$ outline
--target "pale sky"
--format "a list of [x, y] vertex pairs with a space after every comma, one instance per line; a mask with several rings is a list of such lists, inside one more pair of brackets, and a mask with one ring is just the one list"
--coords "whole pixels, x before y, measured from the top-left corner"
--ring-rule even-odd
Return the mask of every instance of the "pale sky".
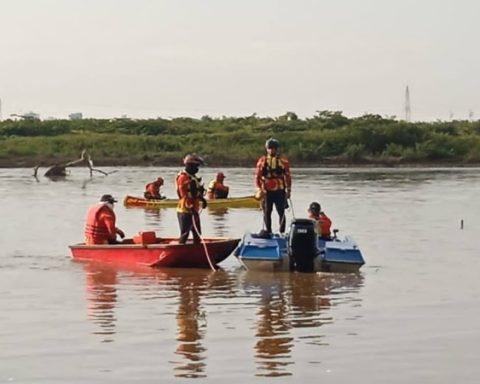
[[480, 1], [476, 0], [173, 0], [0, 0], [0, 94], [3, 118], [32, 111], [46, 117], [66, 118], [72, 112], [82, 112], [85, 117], [110, 118], [125, 115], [132, 118], [224, 116], [278, 116], [292, 110], [302, 117], [310, 117], [320, 110], [342, 111], [348, 118], [370, 113], [401, 118], [405, 117], [405, 87], [409, 85], [412, 120], [435, 120], [480, 118], [480, 51], [477, 40], [480, 36]]

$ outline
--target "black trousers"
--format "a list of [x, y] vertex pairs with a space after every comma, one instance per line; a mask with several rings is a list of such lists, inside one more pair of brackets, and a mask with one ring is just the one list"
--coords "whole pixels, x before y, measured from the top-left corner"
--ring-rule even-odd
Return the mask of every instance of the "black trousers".
[[287, 202], [285, 190], [278, 190], [274, 191], [267, 191], [263, 203], [264, 222], [267, 232], [272, 233], [272, 220], [271, 218], [273, 210], [273, 205], [275, 205], [276, 210], [279, 216], [279, 232], [284, 234], [286, 226], [285, 213], [286, 202]]
[[200, 218], [198, 212], [184, 213], [177, 212], [177, 216], [179, 223], [180, 229], [180, 233], [179, 244], [185, 244], [191, 231], [193, 235], [193, 239], [195, 243], [199, 243], [201, 241], [200, 237], [201, 231]]

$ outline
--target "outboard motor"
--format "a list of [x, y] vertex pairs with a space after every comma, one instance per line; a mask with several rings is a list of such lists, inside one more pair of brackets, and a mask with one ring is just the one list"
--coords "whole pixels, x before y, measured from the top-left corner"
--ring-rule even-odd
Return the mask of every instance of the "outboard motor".
[[314, 272], [314, 258], [318, 255], [319, 251], [317, 244], [317, 234], [315, 222], [309, 219], [294, 219], [291, 223], [288, 244], [288, 250], [290, 258], [290, 269], [302, 272]]

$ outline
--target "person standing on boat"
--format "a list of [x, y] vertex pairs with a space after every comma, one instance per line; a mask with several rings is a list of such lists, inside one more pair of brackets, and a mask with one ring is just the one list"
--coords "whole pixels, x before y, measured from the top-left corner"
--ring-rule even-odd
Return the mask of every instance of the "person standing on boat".
[[257, 189], [256, 198], [263, 198], [263, 212], [265, 229], [268, 234], [272, 233], [272, 222], [271, 217], [274, 204], [279, 217], [279, 224], [280, 222], [279, 232], [284, 234], [286, 225], [285, 214], [285, 208], [288, 207], [287, 201], [290, 197], [292, 181], [291, 180], [290, 167], [288, 159], [284, 156], [279, 156], [279, 141], [273, 138], [266, 140], [265, 146], [267, 154], [258, 159], [256, 167], [255, 182]]
[[154, 182], [148, 183], [145, 187], [144, 197], [149, 200], [154, 199], [165, 199], [166, 197], [161, 195], [160, 191], [161, 185], [162, 187], [164, 183], [164, 179], [162, 177], [158, 177]]
[[176, 210], [180, 228], [180, 233], [179, 244], [185, 244], [191, 231], [193, 235], [194, 242], [200, 242], [201, 229], [199, 212], [201, 207], [206, 209], [207, 203], [204, 197], [204, 188], [200, 178], [196, 176], [200, 166], [204, 164], [203, 159], [199, 156], [195, 154], [188, 154], [183, 160], [185, 167], [176, 177], [176, 188], [179, 199]]
[[227, 198], [228, 196], [229, 191], [229, 187], [225, 185], [224, 184], [223, 182], [226, 177], [223, 172], [219, 172], [216, 174], [216, 178], [210, 181], [207, 188], [207, 198], [210, 199], [214, 199]]
[[317, 225], [317, 231], [320, 238], [327, 239], [331, 239], [331, 228], [332, 222], [330, 218], [321, 210], [321, 205], [317, 202], [312, 202], [308, 209], [308, 214], [310, 219], [316, 221]]
[[125, 236], [124, 232], [120, 229], [116, 227], [116, 216], [114, 212], [114, 205], [117, 201], [111, 194], [104, 194], [101, 198], [99, 203], [90, 208], [87, 214], [85, 230], [85, 241], [86, 245], [105, 244], [115, 244], [119, 243], [116, 238], [117, 234], [123, 239]]

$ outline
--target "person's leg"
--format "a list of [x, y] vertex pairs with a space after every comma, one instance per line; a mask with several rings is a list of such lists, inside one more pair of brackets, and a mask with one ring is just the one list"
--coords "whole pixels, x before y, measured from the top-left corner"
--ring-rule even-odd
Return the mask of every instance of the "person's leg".
[[273, 197], [272, 192], [267, 192], [265, 196], [263, 204], [264, 216], [264, 220], [265, 228], [268, 233], [272, 233], [272, 223], [271, 218], [273, 207]]
[[277, 212], [279, 216], [279, 232], [284, 234], [286, 226], [285, 207], [286, 195], [284, 190], [277, 190], [275, 194], [275, 207]]
[[178, 240], [180, 244], [185, 244], [188, 238], [189, 233], [192, 228], [192, 215], [189, 213], [177, 213], [180, 229], [180, 235], [179, 240]]

